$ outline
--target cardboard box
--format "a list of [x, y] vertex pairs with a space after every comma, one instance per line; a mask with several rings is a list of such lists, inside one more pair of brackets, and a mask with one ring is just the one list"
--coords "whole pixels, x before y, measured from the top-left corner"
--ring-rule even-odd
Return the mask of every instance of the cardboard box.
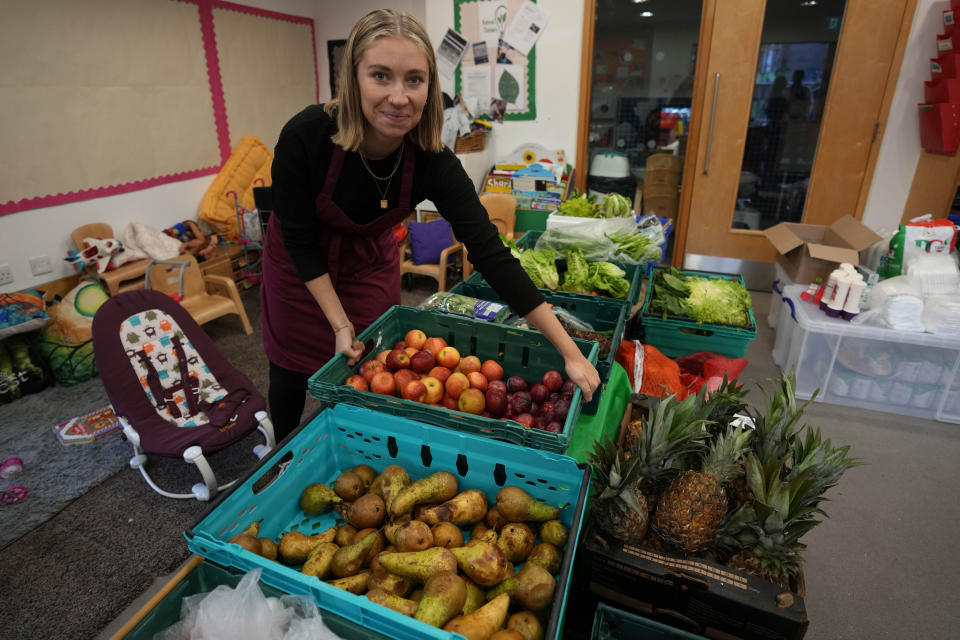
[[793, 283], [804, 284], [813, 282], [819, 277], [825, 281], [829, 274], [840, 263], [846, 262], [855, 266], [859, 264], [859, 253], [883, 238], [851, 216], [847, 215], [828, 226], [784, 222], [762, 231], [777, 251], [777, 261]]

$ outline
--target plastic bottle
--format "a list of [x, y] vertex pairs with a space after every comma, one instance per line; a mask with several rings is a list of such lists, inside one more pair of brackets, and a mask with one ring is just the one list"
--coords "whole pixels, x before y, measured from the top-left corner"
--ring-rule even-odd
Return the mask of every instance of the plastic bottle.
[[829, 317], [839, 317], [846, 301], [848, 292], [852, 283], [852, 277], [847, 273], [842, 271], [836, 280], [833, 296], [827, 306], [826, 313]]
[[844, 306], [841, 313], [841, 317], [845, 320], [850, 321], [859, 314], [861, 303], [863, 299], [866, 287], [865, 282], [861, 277], [851, 283]]
[[834, 291], [837, 283], [838, 278], [843, 274], [839, 267], [829, 274], [823, 293], [820, 299], [820, 309], [826, 311], [829, 303], [833, 298]]

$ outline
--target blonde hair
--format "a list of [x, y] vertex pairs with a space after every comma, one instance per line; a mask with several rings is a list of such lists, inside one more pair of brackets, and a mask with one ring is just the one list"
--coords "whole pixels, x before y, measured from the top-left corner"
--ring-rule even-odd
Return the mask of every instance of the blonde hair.
[[441, 139], [442, 121], [442, 101], [437, 74], [435, 54], [424, 28], [418, 20], [409, 13], [387, 9], [378, 9], [367, 14], [354, 25], [345, 46], [338, 85], [338, 96], [327, 103], [324, 108], [327, 113], [336, 119], [338, 130], [331, 140], [348, 151], [356, 151], [363, 141], [365, 118], [362, 111], [359, 88], [356, 75], [360, 59], [369, 46], [381, 37], [396, 36], [407, 38], [417, 46], [426, 57], [428, 64], [428, 93], [420, 122], [408, 135], [410, 139], [423, 149], [429, 151], [441, 151], [444, 146]]

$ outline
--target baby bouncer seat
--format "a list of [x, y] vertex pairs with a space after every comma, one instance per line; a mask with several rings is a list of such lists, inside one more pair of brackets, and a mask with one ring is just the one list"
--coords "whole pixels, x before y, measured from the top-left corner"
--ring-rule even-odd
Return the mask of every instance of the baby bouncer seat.
[[[276, 444], [273, 428], [265, 410], [265, 401], [247, 377], [232, 366], [187, 311], [167, 295], [153, 290], [138, 290], [114, 295], [95, 314], [92, 328], [95, 360], [109, 399], [134, 450], [130, 465], [139, 470], [148, 484], [161, 495], [172, 498], [195, 498], [204, 502], [237, 481], [219, 485], [205, 455], [222, 449], [243, 438], [256, 428], [264, 435], [265, 444], [254, 446], [253, 453], [260, 459]], [[146, 470], [147, 454], [181, 458], [198, 468], [204, 482], [193, 485], [191, 493], [173, 493], [160, 489]]]

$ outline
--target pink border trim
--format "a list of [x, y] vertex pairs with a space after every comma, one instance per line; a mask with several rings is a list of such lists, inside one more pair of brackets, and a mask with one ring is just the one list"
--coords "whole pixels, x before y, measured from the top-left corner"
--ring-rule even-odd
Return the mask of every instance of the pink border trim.
[[[220, 72], [212, 10], [216, 8], [244, 13], [265, 18], [310, 25], [313, 52], [315, 99], [319, 103], [319, 79], [316, 49], [315, 21], [311, 18], [256, 8], [219, 0], [177, 0], [189, 4], [195, 4], [198, 9], [209, 80], [219, 147], [222, 163], [228, 159], [231, 151], [225, 101]], [[127, 193], [162, 185], [214, 174], [220, 170], [220, 165], [181, 172], [114, 185], [22, 199], [0, 203], [0, 216], [28, 210], [55, 206]]]

